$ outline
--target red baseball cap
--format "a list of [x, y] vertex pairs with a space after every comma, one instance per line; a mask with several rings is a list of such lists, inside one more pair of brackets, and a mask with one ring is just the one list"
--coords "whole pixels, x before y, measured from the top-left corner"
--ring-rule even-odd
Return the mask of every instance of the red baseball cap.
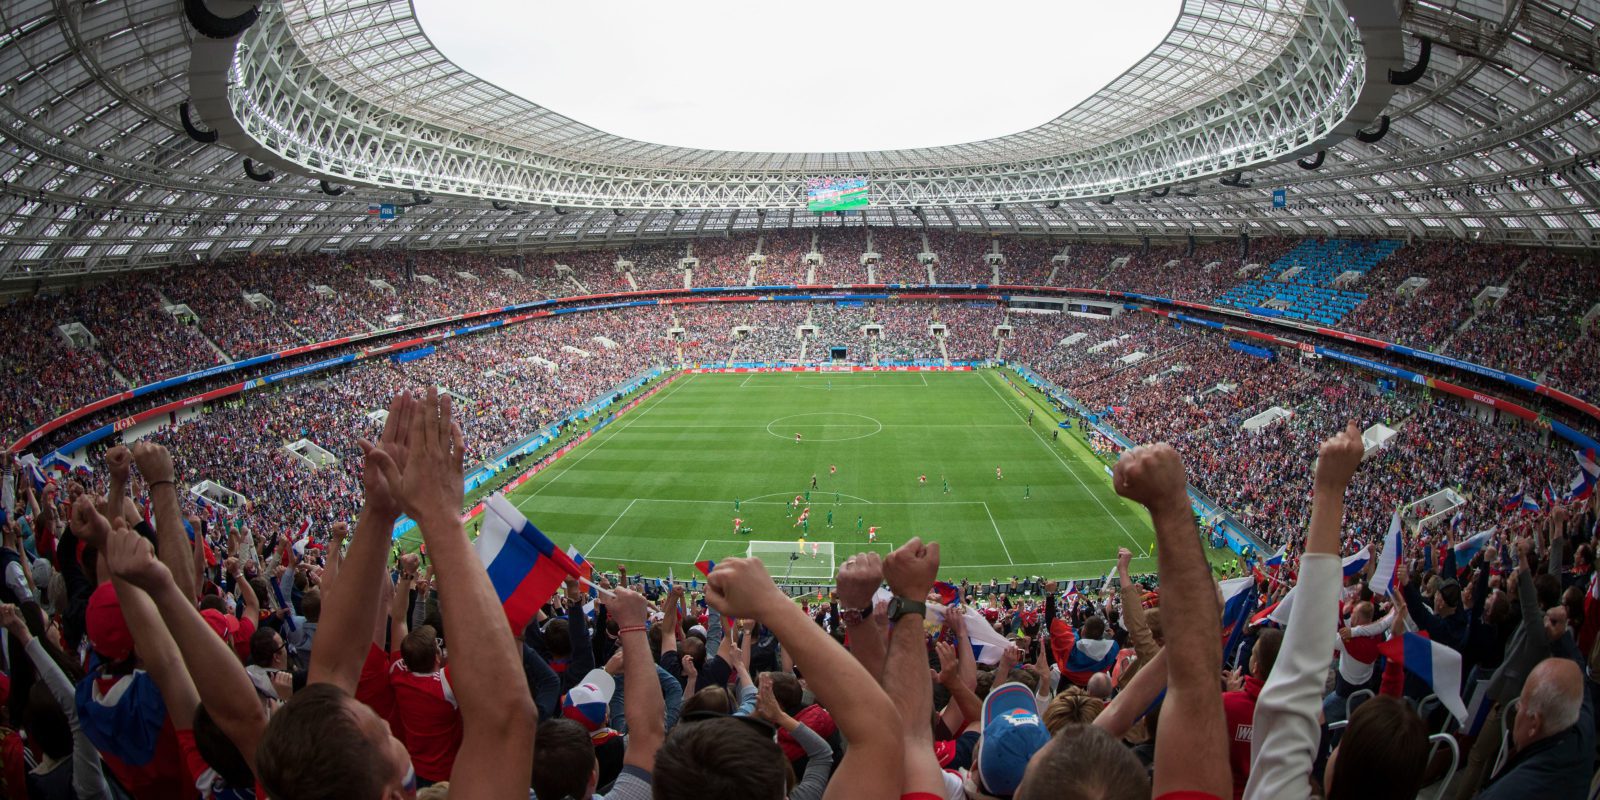
[[207, 623], [230, 647], [235, 644], [239, 626], [236, 618], [214, 609], [206, 609], [201, 611], [201, 615]]
[[86, 631], [94, 650], [104, 657], [113, 661], [122, 661], [134, 653], [134, 641], [125, 619], [113, 584], [108, 581], [99, 585], [91, 595], [86, 614]]

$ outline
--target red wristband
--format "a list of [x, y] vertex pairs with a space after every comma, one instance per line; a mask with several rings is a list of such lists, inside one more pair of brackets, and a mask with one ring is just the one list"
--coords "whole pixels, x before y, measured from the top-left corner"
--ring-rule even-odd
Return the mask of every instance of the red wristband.
[[625, 634], [635, 632], [647, 632], [647, 626], [643, 625], [637, 625], [633, 626], [619, 628], [618, 633], [619, 636]]

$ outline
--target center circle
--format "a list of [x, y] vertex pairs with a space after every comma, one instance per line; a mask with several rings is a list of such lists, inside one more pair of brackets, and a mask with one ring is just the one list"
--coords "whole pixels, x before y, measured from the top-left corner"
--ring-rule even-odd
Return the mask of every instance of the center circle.
[[781, 417], [768, 423], [766, 432], [781, 439], [791, 440], [797, 432], [802, 435], [802, 441], [835, 442], [862, 439], [880, 433], [883, 429], [882, 423], [871, 416], [844, 412], [812, 412]]

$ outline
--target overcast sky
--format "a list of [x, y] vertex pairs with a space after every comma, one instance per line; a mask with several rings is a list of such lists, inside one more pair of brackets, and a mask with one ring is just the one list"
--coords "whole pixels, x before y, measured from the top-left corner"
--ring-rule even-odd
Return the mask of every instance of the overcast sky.
[[462, 68], [546, 108], [612, 134], [658, 143], [710, 149], [774, 151], [836, 151], [890, 149], [955, 144], [1019, 132], [1054, 118], [1137, 62], [1164, 38], [1177, 16], [1181, 0], [1088, 0], [961, 2], [954, 0], [863, 0], [841, 3], [777, 3], [761, 0], [698, 0], [694, 2], [495, 0], [414, 0], [421, 26], [439, 49]]

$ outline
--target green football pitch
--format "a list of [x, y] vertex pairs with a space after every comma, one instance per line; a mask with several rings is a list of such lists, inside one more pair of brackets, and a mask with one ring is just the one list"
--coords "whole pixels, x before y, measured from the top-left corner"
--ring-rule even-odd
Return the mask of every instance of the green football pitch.
[[[1146, 512], [1114, 494], [1105, 468], [1078, 438], [1064, 430], [1052, 440], [1056, 421], [1030, 392], [1020, 395], [993, 369], [970, 372], [935, 372], [685, 374], [507, 496], [559, 546], [575, 545], [600, 569], [610, 572], [621, 562], [637, 575], [695, 577], [693, 562], [746, 555], [752, 540], [767, 543], [769, 571], [797, 580], [819, 578], [828, 558], [789, 559], [799, 540], [832, 544], [835, 562], [867, 549], [885, 553], [914, 535], [941, 543], [942, 577], [982, 579], [1035, 575], [1060, 579], [1104, 576], [1121, 546], [1134, 551], [1134, 572], [1154, 571], [1153, 532]], [[789, 502], [809, 492], [809, 530], [802, 529]], [[866, 528], [878, 526], [878, 543], [869, 543]], [[735, 517], [752, 532], [735, 532]]]

